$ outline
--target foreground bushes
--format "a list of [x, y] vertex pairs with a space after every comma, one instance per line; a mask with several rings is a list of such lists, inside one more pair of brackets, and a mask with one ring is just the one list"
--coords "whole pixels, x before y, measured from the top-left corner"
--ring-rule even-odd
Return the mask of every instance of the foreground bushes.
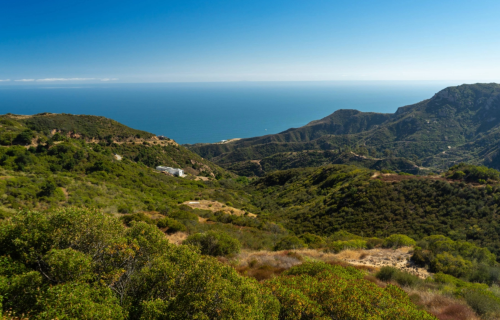
[[385, 319], [415, 319], [423, 320], [436, 318], [417, 308], [409, 299], [406, 293], [397, 287], [390, 285], [383, 289], [373, 283], [363, 279], [363, 274], [352, 267], [345, 268], [338, 266], [333, 266], [323, 263], [305, 263], [285, 271], [281, 277], [265, 282], [265, 286], [271, 289], [282, 305], [279, 319]]
[[[141, 222], [130, 222], [130, 228], [126, 228], [120, 220], [97, 211], [73, 208], [48, 213], [22, 212], [0, 222], [0, 293], [3, 308], [11, 317], [30, 314], [30, 319], [143, 319], [350, 319], [436, 319], [414, 306], [403, 291], [391, 285], [384, 289], [363, 279], [364, 274], [353, 268], [308, 262], [290, 269], [281, 276], [261, 284], [250, 278], [239, 276], [234, 269], [221, 263], [212, 257], [200, 255], [192, 246], [176, 246], [169, 244], [164, 235], [156, 226]], [[233, 252], [238, 248], [236, 241], [226, 235], [207, 232], [189, 238], [187, 242], [215, 255]]]
[[16, 215], [10, 220], [0, 222], [0, 293], [3, 310], [11, 310], [14, 315], [29, 314], [32, 319], [164, 319], [212, 318], [233, 319], [257, 319], [276, 318], [280, 304], [268, 291], [252, 279], [241, 277], [231, 268], [220, 263], [212, 257], [202, 256], [186, 246], [177, 247], [169, 244], [164, 235], [157, 227], [143, 222], [132, 223], [130, 228], [125, 228], [120, 220], [93, 210], [77, 209], [66, 209], [47, 214], [35, 212], [23, 212]]

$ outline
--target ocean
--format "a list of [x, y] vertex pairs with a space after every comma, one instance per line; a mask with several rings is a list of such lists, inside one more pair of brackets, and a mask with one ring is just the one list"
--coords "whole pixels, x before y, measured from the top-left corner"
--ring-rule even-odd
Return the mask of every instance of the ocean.
[[102, 84], [73, 85], [48, 84], [32, 85], [0, 85], [0, 113], [33, 114], [44, 112], [96, 115], [108, 117], [133, 128], [143, 130], [171, 138], [182, 144], [217, 142], [224, 139], [252, 137], [275, 133], [302, 126], [313, 120], [321, 119], [339, 109], [356, 109], [362, 111], [393, 113], [399, 107], [419, 102], [432, 97], [435, 93], [448, 86], [462, 84], [458, 82], [438, 82], [402, 81], [370, 82], [244, 82], [222, 83]]

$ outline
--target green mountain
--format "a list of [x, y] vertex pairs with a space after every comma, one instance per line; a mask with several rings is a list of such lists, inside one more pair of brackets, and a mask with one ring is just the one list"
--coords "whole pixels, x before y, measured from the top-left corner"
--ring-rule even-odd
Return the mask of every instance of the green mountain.
[[[327, 117], [310, 123], [303, 127], [288, 130], [277, 134], [234, 141], [223, 144], [204, 144], [188, 145], [187, 147], [201, 156], [227, 168], [246, 168], [245, 161], [275, 162], [272, 157], [288, 158], [290, 153], [299, 153], [301, 157], [308, 158], [310, 150], [335, 152], [339, 155], [347, 151], [370, 159], [366, 167], [372, 167], [372, 163], [378, 159], [391, 160], [395, 158], [405, 158], [401, 167], [391, 166], [402, 172], [407, 167], [423, 167], [434, 171], [443, 170], [456, 163], [467, 162], [500, 168], [500, 160], [498, 150], [500, 142], [500, 84], [485, 84], [463, 85], [444, 89], [429, 99], [416, 104], [402, 107], [392, 114], [365, 113], [354, 110], [339, 110]], [[271, 166], [269, 170], [297, 166], [309, 166], [318, 163], [339, 163], [327, 154], [322, 161], [308, 160], [298, 162], [294, 159], [283, 166]], [[262, 166], [262, 172], [268, 172], [268, 168]]]

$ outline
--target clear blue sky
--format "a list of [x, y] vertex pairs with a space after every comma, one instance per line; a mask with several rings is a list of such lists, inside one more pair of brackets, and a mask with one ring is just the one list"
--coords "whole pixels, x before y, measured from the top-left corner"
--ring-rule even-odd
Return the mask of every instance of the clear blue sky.
[[[370, 0], [366, 1], [264, 0], [229, 1], [153, 0], [0, 0], [0, 80], [0, 84], [47, 83], [73, 78], [75, 82], [108, 80], [118, 82], [238, 81], [353, 80], [458, 80], [483, 82], [500, 81], [500, 18], [500, 0]], [[14, 82], [23, 79], [51, 79], [44, 82]]]

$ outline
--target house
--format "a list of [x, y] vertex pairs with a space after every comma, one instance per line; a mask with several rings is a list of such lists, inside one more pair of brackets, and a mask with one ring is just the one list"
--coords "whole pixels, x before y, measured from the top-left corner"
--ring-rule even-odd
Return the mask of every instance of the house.
[[181, 177], [184, 176], [184, 172], [182, 169], [169, 167], [162, 166], [158, 166], [157, 165], [156, 170], [163, 172], [166, 172], [172, 174], [172, 175]]

